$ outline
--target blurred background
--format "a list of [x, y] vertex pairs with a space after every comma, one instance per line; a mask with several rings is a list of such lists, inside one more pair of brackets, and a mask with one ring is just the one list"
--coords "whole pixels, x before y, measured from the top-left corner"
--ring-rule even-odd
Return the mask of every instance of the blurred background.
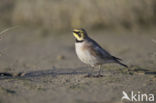
[[0, 25], [23, 25], [35, 27], [40, 27], [46, 29], [44, 30], [49, 30], [58, 31], [63, 30], [67, 31], [74, 27], [79, 27], [95, 29], [115, 29], [122, 28], [132, 30], [132, 29], [145, 28], [151, 27], [156, 25], [156, 1], [154, 0], [99, 0], [78, 0], [80, 1], [74, 0], [1, 0], [0, 7]]

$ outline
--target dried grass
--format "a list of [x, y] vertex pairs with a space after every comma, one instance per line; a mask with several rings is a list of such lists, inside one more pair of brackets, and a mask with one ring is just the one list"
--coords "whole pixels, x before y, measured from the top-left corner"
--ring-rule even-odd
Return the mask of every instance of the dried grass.
[[130, 29], [136, 28], [142, 26], [147, 26], [152, 24], [156, 24], [156, 1], [154, 0], [16, 0], [14, 11], [12, 16], [13, 16], [12, 20], [14, 24], [23, 24], [43, 27], [47, 29], [59, 30], [68, 29], [75, 27], [100, 28], [106, 28], [122, 27]]

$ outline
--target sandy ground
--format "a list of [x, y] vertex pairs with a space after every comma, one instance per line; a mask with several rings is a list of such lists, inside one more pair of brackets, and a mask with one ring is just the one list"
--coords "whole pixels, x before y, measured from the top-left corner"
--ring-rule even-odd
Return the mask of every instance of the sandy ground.
[[[156, 39], [155, 30], [137, 31], [138, 32], [120, 31], [89, 31], [90, 36], [96, 40], [97, 40], [99, 44], [107, 50], [113, 55], [119, 57], [123, 59], [123, 63], [127, 64], [129, 68], [124, 68], [116, 64], [109, 64], [103, 66], [103, 73], [104, 77], [98, 78], [86, 78], [84, 77], [90, 70], [86, 65], [80, 62], [75, 53], [74, 48], [74, 39], [71, 32], [68, 32], [61, 35], [58, 33], [49, 33], [41, 30], [37, 30], [21, 28], [16, 30], [13, 30], [5, 34], [0, 42], [0, 103], [55, 103], [120, 103], [122, 95], [123, 97], [122, 91], [126, 91], [128, 94], [132, 91], [136, 92], [140, 91], [142, 93], [151, 93], [156, 95]], [[95, 69], [94, 74], [99, 70]]]

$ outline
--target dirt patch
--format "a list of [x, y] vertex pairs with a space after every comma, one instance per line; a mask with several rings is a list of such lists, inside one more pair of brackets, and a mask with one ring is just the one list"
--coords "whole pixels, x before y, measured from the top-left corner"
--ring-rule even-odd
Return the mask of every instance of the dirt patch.
[[[46, 36], [40, 30], [36, 30], [23, 28], [23, 29], [13, 31], [8, 33], [0, 42], [0, 49], [4, 50], [2, 55], [0, 57], [0, 102], [5, 103], [11, 102], [12, 103], [35, 103], [33, 102], [43, 103], [44, 102], [49, 103], [53, 102], [58, 103], [62, 102], [69, 103], [120, 103], [122, 95], [123, 90], [129, 93], [131, 91], [146, 93], [151, 93], [156, 94], [156, 73], [155, 68], [156, 64], [155, 60], [156, 44], [151, 40], [156, 38], [155, 35], [155, 30], [151, 31], [134, 32], [122, 31], [124, 32], [112, 31], [89, 31], [90, 36], [96, 40], [97, 40], [99, 44], [106, 49], [113, 55], [122, 58], [124, 63], [130, 67], [128, 69], [118, 66], [120, 65], [113, 64], [103, 65], [103, 72], [104, 77], [98, 78], [86, 78], [84, 77], [90, 70], [86, 65], [80, 62], [76, 56], [74, 48], [74, 39], [71, 33], [63, 33], [66, 35], [61, 35], [54, 33], [47, 33]], [[97, 73], [98, 69], [94, 69], [94, 73]]]

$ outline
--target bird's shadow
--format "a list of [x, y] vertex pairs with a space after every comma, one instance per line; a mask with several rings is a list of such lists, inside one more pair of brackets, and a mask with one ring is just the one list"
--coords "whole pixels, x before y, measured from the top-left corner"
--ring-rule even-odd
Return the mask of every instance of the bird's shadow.
[[61, 75], [80, 75], [89, 73], [90, 69], [86, 67], [74, 68], [75, 69], [71, 68], [67, 68], [67, 69], [64, 68], [60, 69], [62, 68], [57, 68], [53, 67], [52, 69], [44, 70], [33, 71], [27, 72], [20, 72], [15, 74], [6, 72], [0, 72], [0, 79], [4, 79], [15, 78], [27, 78], [40, 77], [47, 76], [49, 75], [55, 77]]
[[[20, 72], [15, 74], [6, 72], [0, 72], [0, 80], [4, 79], [15, 78], [30, 78], [39, 77], [50, 76], [54, 77], [62, 75], [79, 75], [88, 74], [90, 72], [90, 68], [86, 67], [72, 68], [57, 68], [53, 67], [52, 69], [44, 70], [33, 71], [27, 72]], [[134, 73], [138, 72], [142, 72], [146, 75], [156, 75], [156, 72], [154, 71], [152, 71], [138, 67], [134, 68], [136, 69], [128, 69], [128, 71]], [[96, 74], [98, 72], [96, 71], [94, 72], [92, 72]]]
[[[152, 71], [148, 69], [144, 69], [144, 68], [137, 66], [132, 67], [134, 66], [130, 67], [131, 68], [127, 70], [130, 72], [135, 73], [140, 73], [140, 72], [145, 74], [146, 75], [155, 75], [156, 77], [156, 71]], [[134, 69], [131, 69], [132, 68]]]

